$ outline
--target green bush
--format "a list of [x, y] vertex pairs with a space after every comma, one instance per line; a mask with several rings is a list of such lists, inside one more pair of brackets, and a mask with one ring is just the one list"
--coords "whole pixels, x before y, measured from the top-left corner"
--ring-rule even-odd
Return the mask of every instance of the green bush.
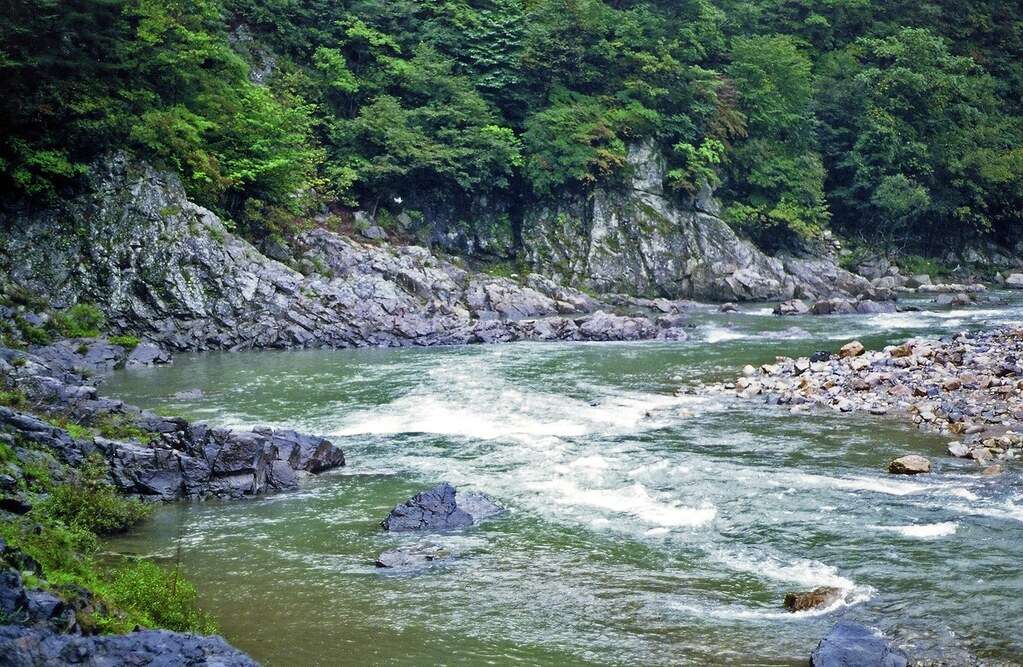
[[23, 407], [27, 402], [27, 397], [24, 392], [17, 390], [0, 390], [0, 405], [15, 408]]
[[78, 472], [74, 482], [57, 486], [42, 505], [47, 514], [69, 526], [88, 530], [98, 534], [109, 534], [123, 531], [150, 515], [152, 509], [140, 501], [121, 497], [112, 485], [107, 482], [107, 468], [99, 454], [92, 454]]
[[47, 345], [50, 341], [50, 335], [43, 329], [33, 325], [20, 316], [15, 316], [15, 323], [23, 339], [29, 343], [39, 345]]
[[117, 440], [134, 440], [144, 444], [149, 444], [155, 440], [156, 434], [144, 430], [132, 422], [125, 415], [115, 415], [111, 414], [96, 422], [94, 426], [102, 437]]
[[149, 627], [159, 627], [181, 632], [194, 632], [206, 634], [216, 633], [217, 629], [214, 619], [198, 607], [196, 589], [191, 583], [181, 577], [177, 570], [168, 571], [150, 561], [136, 560], [127, 562], [116, 569], [109, 584], [105, 589], [105, 597], [112, 603], [132, 616], [137, 623]]
[[109, 343], [123, 347], [130, 351], [137, 347], [140, 343], [139, 338], [129, 335], [119, 335], [115, 336], [109, 336]]
[[80, 303], [57, 315], [54, 319], [54, 323], [58, 331], [65, 336], [71, 338], [82, 338], [98, 336], [105, 324], [105, 317], [99, 309], [91, 304]]

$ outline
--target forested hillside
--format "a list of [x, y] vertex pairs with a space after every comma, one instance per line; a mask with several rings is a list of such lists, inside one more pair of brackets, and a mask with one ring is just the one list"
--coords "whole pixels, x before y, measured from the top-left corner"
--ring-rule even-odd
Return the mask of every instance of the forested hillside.
[[1013, 242], [1020, 237], [1023, 202], [1023, 16], [1017, 4], [984, 0], [889, 1], [828, 0], [8, 0], [0, 33], [0, 171], [5, 197], [59, 198], [96, 156], [125, 147], [180, 171], [193, 198], [227, 216], [252, 237], [280, 232], [323, 204], [415, 212], [440, 205], [468, 219], [480, 205], [500, 201], [512, 226], [518, 204], [614, 184], [627, 176], [627, 146], [638, 141], [655, 141], [669, 161], [669, 185], [684, 199], [706, 181], [717, 188], [727, 221], [768, 248], [815, 235], [829, 227], [847, 236], [926, 251], [951, 240], [986, 238]]

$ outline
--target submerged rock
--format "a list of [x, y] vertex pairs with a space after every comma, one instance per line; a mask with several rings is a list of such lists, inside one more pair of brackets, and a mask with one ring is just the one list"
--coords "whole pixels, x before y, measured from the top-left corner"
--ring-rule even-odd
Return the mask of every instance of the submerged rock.
[[932, 470], [930, 462], [927, 458], [917, 455], [908, 455], [896, 459], [890, 462], [888, 469], [889, 473], [894, 474], [914, 475], [917, 474], [928, 473]]
[[445, 547], [429, 543], [405, 545], [385, 551], [379, 555], [375, 562], [376, 566], [380, 568], [403, 569], [413, 569], [425, 567], [437, 561], [451, 558], [451, 552]]
[[457, 490], [446, 482], [419, 493], [409, 500], [395, 507], [381, 525], [385, 530], [396, 532], [423, 530], [441, 531], [466, 527], [499, 513], [504, 509], [483, 494], [469, 492], [456, 501]]
[[843, 590], [835, 587], [819, 587], [811, 591], [787, 593], [784, 599], [784, 607], [792, 612], [796, 612], [829, 606], [840, 599], [843, 594]]
[[840, 621], [819, 643], [810, 658], [810, 667], [907, 667], [909, 663], [907, 655], [896, 648], [881, 635], [861, 625], [847, 621]]

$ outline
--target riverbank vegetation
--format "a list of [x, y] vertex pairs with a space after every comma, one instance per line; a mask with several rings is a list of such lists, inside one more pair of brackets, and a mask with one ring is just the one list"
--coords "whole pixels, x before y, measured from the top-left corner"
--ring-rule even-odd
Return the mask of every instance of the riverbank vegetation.
[[7, 193], [51, 198], [82, 174], [97, 155], [127, 147], [179, 170], [193, 196], [227, 215], [252, 236], [284, 231], [314, 205], [333, 203], [375, 210], [401, 199], [407, 209], [453, 211], [464, 218], [482, 201], [502, 204], [512, 226], [522, 203], [619, 182], [626, 176], [628, 145], [653, 141], [668, 158], [671, 183], [683, 198], [707, 181], [718, 188], [728, 220], [754, 238], [776, 244], [788, 236], [811, 237], [830, 226], [841, 233], [930, 251], [949, 239], [1017, 240], [1023, 197], [1023, 19], [1011, 4], [994, 2], [819, 0], [736, 2], [732, 0], [437, 0], [364, 0], [295, 2], [291, 0], [15, 0], [0, 33], [5, 94], [0, 103], [0, 178]]

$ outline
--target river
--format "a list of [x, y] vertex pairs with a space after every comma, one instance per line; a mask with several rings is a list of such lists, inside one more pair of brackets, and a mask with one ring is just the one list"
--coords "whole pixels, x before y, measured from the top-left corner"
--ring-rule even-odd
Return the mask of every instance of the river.
[[[869, 347], [923, 335], [1023, 321], [1023, 306], [1017, 293], [1008, 304], [944, 310], [919, 300], [922, 312], [867, 316], [778, 318], [760, 304], [729, 315], [701, 307], [689, 342], [515, 344], [427, 349], [380, 349], [179, 355], [171, 367], [120, 371], [103, 392], [158, 411], [240, 428], [266, 424], [324, 435], [345, 449], [348, 467], [313, 479], [299, 492], [240, 502], [210, 502], [164, 506], [149, 523], [109, 545], [120, 551], [179, 559], [228, 640], [267, 665], [686, 664], [805, 665], [810, 651], [841, 615], [879, 627], [923, 657], [943, 655], [954, 664], [972, 654], [997, 664], [1015, 664], [1023, 652], [1023, 490], [1018, 468], [1000, 477], [982, 477], [975, 464], [944, 456], [945, 439], [883, 417], [814, 413], [810, 415], [709, 393], [675, 396], [676, 389], [735, 377], [742, 365], [830, 349], [857, 337]], [[397, 502], [441, 481], [489, 494], [510, 510], [503, 516], [459, 533], [426, 537], [385, 534], [377, 524]], [[448, 546], [458, 558], [417, 574], [394, 574], [374, 568], [375, 555], [398, 544], [423, 538]], [[843, 588], [844, 600], [828, 609], [792, 614], [780, 607], [785, 593], [825, 585]], [[884, 471], [889, 459], [911, 452], [932, 457], [934, 474], [896, 479]], [[202, 398], [174, 399], [174, 393], [199, 388]]]

